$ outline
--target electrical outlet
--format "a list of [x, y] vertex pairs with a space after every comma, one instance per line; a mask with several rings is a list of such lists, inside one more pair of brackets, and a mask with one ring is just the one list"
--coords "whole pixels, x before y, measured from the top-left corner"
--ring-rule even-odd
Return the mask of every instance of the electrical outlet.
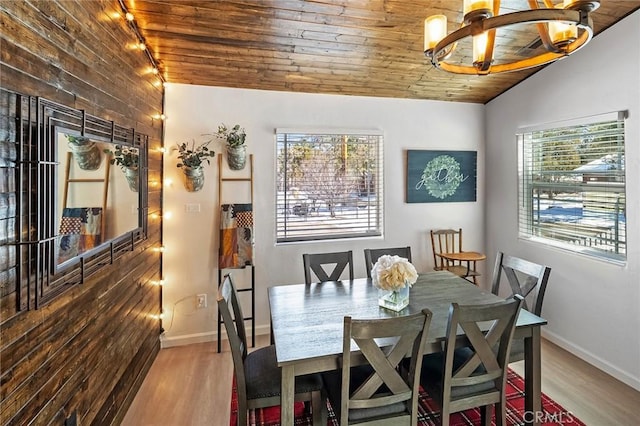
[[196, 305], [197, 309], [207, 308], [207, 295], [205, 294], [198, 294], [196, 297]]
[[185, 211], [188, 213], [198, 213], [202, 210], [200, 204], [195, 203], [195, 204], [188, 203], [190, 204], [185, 204]]

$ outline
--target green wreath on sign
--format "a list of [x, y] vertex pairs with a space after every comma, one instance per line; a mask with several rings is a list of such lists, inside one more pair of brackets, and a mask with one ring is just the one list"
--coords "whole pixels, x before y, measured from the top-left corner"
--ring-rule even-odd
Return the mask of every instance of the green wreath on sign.
[[441, 199], [451, 196], [455, 193], [459, 186], [465, 179], [460, 169], [460, 164], [452, 157], [448, 155], [441, 155], [428, 162], [423, 172], [423, 180], [425, 188], [431, 196]]

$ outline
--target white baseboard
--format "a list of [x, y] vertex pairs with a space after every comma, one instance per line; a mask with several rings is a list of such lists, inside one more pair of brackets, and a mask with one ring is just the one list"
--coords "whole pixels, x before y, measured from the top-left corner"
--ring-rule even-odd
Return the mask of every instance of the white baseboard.
[[543, 329], [541, 333], [542, 337], [562, 348], [568, 351], [579, 358], [601, 370], [624, 383], [637, 390], [640, 391], [640, 378], [632, 376], [630, 373], [622, 370], [597, 356], [596, 356], [580, 347], [553, 333]]
[[[217, 331], [207, 331], [209, 332], [191, 334], [171, 336], [162, 335], [160, 339], [161, 345], [161, 349], [192, 344], [211, 342], [215, 342]], [[256, 336], [268, 334], [270, 333], [270, 327], [266, 325], [256, 327]], [[221, 340], [226, 340], [226, 333], [223, 328], [221, 336]], [[250, 341], [251, 329], [247, 328], [247, 336]]]

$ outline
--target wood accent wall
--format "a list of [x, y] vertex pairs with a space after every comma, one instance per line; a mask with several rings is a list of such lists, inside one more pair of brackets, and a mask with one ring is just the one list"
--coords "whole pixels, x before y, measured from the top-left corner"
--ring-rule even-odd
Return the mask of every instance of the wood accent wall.
[[[0, 1], [0, 366], [0, 425], [53, 424], [60, 425], [75, 412], [78, 424], [119, 424], [159, 349], [161, 288], [155, 284], [161, 277], [161, 254], [153, 249], [162, 243], [161, 221], [150, 216], [162, 212], [162, 155], [157, 149], [162, 144], [162, 122], [151, 117], [162, 112], [163, 88], [153, 84], [159, 81], [149, 73], [150, 63], [145, 54], [130, 48], [136, 37], [123, 18], [114, 14], [120, 10], [117, 0]], [[149, 136], [149, 178], [148, 238], [132, 251], [39, 309], [19, 310], [16, 306], [16, 288], [21, 289], [26, 285], [16, 279], [18, 234], [29, 230], [17, 228], [23, 209], [16, 205], [15, 153], [21, 130], [16, 126], [17, 94], [39, 96], [114, 122]]]

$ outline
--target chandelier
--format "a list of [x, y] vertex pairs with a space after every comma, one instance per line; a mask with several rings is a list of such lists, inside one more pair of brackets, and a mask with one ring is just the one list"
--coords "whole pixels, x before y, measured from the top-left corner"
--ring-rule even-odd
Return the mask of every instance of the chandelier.
[[[589, 14], [600, 6], [600, 1], [566, 0], [562, 4], [554, 5], [551, 0], [544, 0], [544, 7], [540, 8], [538, 0], [527, 0], [531, 9], [499, 15], [500, 7], [500, 0], [463, 0], [464, 18], [460, 28], [447, 35], [447, 18], [444, 14], [427, 17], [424, 22], [424, 53], [436, 68], [458, 74], [474, 74], [483, 75], [522, 70], [550, 63], [573, 53], [588, 43], [593, 36], [593, 23]], [[499, 63], [493, 58], [496, 51], [496, 31], [501, 28], [513, 26], [517, 24], [535, 25], [545, 51], [524, 58], [516, 54], [505, 54], [505, 58]], [[459, 42], [470, 37], [472, 42], [472, 64], [464, 64], [465, 54], [455, 55]], [[467, 62], [471, 59], [466, 55]]]

